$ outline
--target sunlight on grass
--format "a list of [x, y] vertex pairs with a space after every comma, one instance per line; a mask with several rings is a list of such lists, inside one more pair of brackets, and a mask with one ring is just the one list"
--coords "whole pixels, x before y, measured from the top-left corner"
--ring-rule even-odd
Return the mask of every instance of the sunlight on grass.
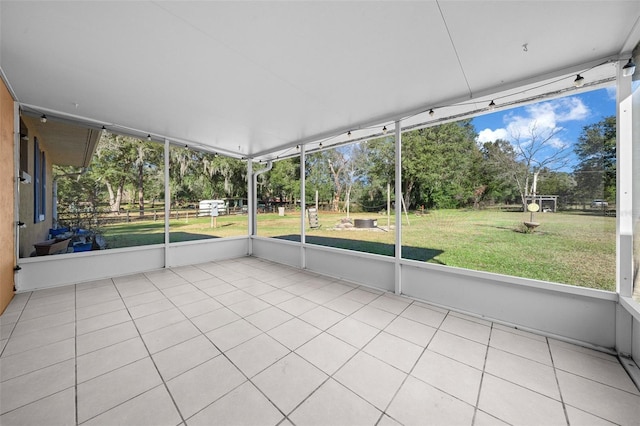
[[522, 221], [529, 220], [529, 213], [486, 211], [437, 211], [413, 220], [412, 226], [403, 228], [403, 243], [441, 250], [440, 254], [430, 261], [446, 265], [554, 282], [615, 291], [615, 218], [602, 216], [556, 213], [538, 214], [535, 219], [542, 224], [534, 233], [520, 233]]

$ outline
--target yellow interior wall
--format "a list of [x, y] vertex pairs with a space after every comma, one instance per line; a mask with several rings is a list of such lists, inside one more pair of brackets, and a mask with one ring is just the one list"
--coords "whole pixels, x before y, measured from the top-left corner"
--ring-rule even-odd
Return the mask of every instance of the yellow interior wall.
[[4, 82], [0, 78], [0, 243], [0, 314], [4, 311], [14, 295], [14, 268], [16, 264], [15, 253], [15, 236], [16, 224], [14, 216], [14, 189], [16, 180], [14, 169], [14, 101]]
[[[28, 136], [28, 172], [32, 180], [31, 184], [20, 184], [20, 204], [19, 211], [20, 221], [26, 224], [25, 228], [20, 229], [19, 248], [19, 255], [21, 258], [30, 257], [35, 250], [33, 244], [47, 239], [49, 230], [52, 226], [52, 209], [53, 183], [52, 166], [49, 158], [46, 141], [31, 129], [27, 128]], [[34, 224], [34, 180], [35, 182], [34, 155], [35, 145], [34, 138], [38, 139], [39, 147], [45, 154], [47, 164], [46, 169], [46, 193], [45, 220]]]

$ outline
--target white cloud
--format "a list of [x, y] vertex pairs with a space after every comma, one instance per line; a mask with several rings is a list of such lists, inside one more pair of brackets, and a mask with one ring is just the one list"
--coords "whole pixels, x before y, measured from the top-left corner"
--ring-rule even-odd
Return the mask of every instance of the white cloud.
[[557, 149], [562, 149], [567, 147], [568, 145], [567, 143], [559, 138], [555, 137], [553, 137], [548, 141], [549, 145], [550, 146]]
[[[571, 121], [580, 121], [585, 119], [589, 116], [590, 112], [589, 108], [584, 104], [580, 98], [574, 97], [564, 98], [530, 105], [525, 108], [526, 115], [515, 115], [511, 114], [504, 117], [507, 132], [511, 136], [524, 142], [535, 131], [536, 134], [541, 135], [560, 132], [563, 128], [561, 124]], [[561, 141], [556, 141], [557, 144], [565, 144]]]
[[552, 110], [547, 106], [541, 106], [535, 109], [527, 108], [528, 116], [506, 116], [505, 119], [507, 122], [506, 130], [510, 137], [514, 139], [526, 139], [532, 132], [534, 130], [538, 133], [545, 133], [553, 130], [557, 128], [557, 123]]
[[481, 143], [488, 142], [492, 142], [499, 139], [507, 140], [508, 134], [507, 129], [501, 128], [494, 130], [488, 128], [483, 130], [478, 133], [477, 141]]
[[556, 120], [559, 122], [576, 121], [580, 121], [588, 118], [590, 111], [588, 107], [584, 104], [580, 98], [574, 97], [569, 97], [567, 98], [563, 98], [555, 102], [557, 103], [556, 108]]
[[557, 133], [550, 142], [550, 145], [556, 148], [561, 148], [567, 146], [567, 142], [562, 140], [561, 136], [563, 128], [562, 124], [571, 121], [580, 121], [588, 118], [591, 110], [577, 97], [568, 97], [529, 105], [524, 108], [524, 114], [518, 115], [511, 113], [505, 114], [503, 118], [504, 127], [495, 129], [484, 129], [478, 133], [478, 142], [482, 143], [499, 139], [512, 140], [518, 140], [520, 144], [525, 145], [529, 143], [533, 133], [543, 137], [552, 133]]

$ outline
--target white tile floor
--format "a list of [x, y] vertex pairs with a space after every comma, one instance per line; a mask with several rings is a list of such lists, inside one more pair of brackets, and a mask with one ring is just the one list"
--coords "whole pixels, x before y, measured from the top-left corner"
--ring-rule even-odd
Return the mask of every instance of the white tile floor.
[[615, 357], [438, 308], [422, 303], [253, 258], [243, 258], [116, 278], [17, 295], [0, 319], [0, 424], [5, 425], [125, 424], [130, 425], [405, 425], [424, 424], [463, 425], [640, 424], [640, 394]]

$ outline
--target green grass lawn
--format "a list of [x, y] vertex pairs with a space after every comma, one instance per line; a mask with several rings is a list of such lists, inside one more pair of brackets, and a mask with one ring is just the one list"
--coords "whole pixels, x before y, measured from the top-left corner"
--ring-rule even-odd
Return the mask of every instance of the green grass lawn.
[[[248, 231], [247, 215], [230, 215], [228, 216], [219, 216], [216, 221], [216, 228], [211, 227], [211, 218], [190, 216], [189, 218], [173, 219], [169, 220], [170, 232], [170, 242], [188, 241], [211, 238], [218, 238], [247, 235]], [[128, 223], [124, 222], [102, 226], [101, 230], [107, 242], [108, 248], [117, 248], [164, 243], [164, 222], [160, 220], [150, 220], [136, 220]]]
[[553, 213], [537, 214], [534, 220], [542, 224], [532, 233], [522, 233], [523, 221], [528, 221], [530, 217], [528, 213], [488, 211], [436, 211], [422, 217], [412, 219], [411, 226], [403, 228], [403, 245], [426, 247], [442, 251], [435, 257], [426, 261], [458, 267], [614, 291], [615, 287], [615, 218], [577, 213]]
[[[408, 221], [403, 214], [403, 257], [438, 264], [615, 291], [615, 218], [585, 213], [537, 213], [534, 220], [542, 224], [532, 233], [523, 233], [523, 222], [530, 220], [529, 213], [509, 212], [494, 210], [438, 210], [421, 215], [409, 214]], [[391, 229], [387, 230], [387, 217], [379, 214], [351, 214], [351, 218], [376, 218], [380, 229], [372, 230], [338, 230], [334, 227], [346, 215], [320, 212], [320, 229], [306, 229], [306, 238], [309, 243], [393, 256], [395, 239], [394, 216], [390, 220]], [[247, 215], [233, 215], [218, 217], [216, 229], [210, 227], [210, 218], [191, 218], [188, 222], [184, 219], [170, 221], [171, 242], [247, 235]], [[160, 243], [164, 241], [164, 224], [160, 221], [141, 221], [104, 226], [102, 230], [110, 248]], [[300, 241], [300, 213], [288, 212], [284, 217], [273, 214], [258, 214], [258, 235]]]

